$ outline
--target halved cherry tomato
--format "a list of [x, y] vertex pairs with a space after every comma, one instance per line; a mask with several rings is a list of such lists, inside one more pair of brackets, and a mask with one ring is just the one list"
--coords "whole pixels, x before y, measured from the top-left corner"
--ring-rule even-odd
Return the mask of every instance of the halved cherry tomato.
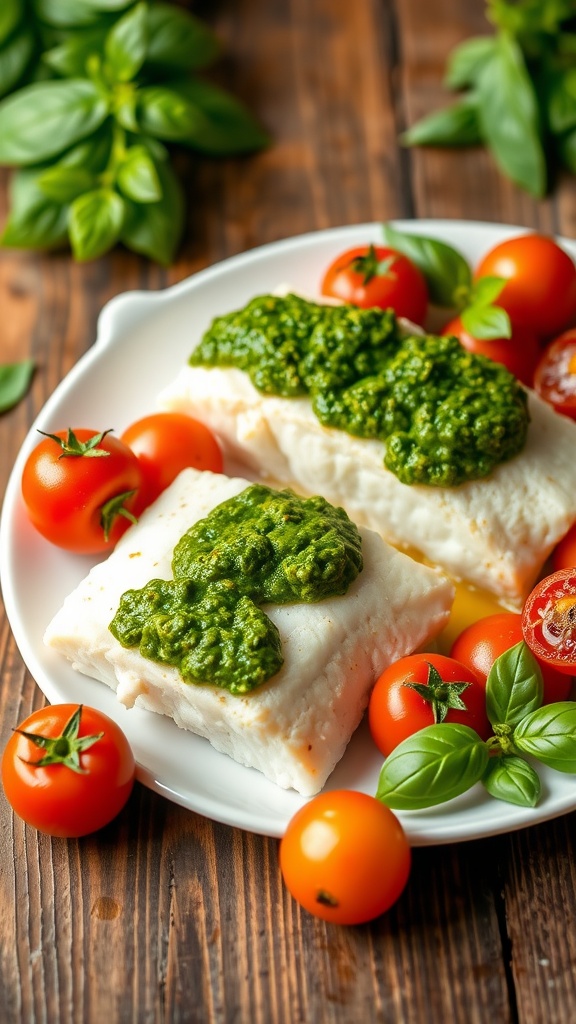
[[373, 739], [381, 752], [386, 756], [403, 740], [425, 727], [441, 721], [468, 725], [486, 740], [491, 734], [491, 728], [487, 717], [485, 689], [475, 672], [451, 657], [429, 653], [411, 655], [400, 659], [384, 670], [375, 685], [369, 701], [368, 720]]
[[176, 412], [161, 412], [148, 415], [131, 424], [121, 435], [121, 440], [137, 455], [144, 477], [144, 494], [139, 506], [143, 507], [155, 500], [162, 491], [171, 484], [183, 469], [192, 468], [220, 473], [223, 467], [222, 451], [214, 435], [203, 423], [185, 414]]
[[369, 921], [385, 912], [399, 898], [409, 877], [411, 862], [410, 847], [398, 818], [382, 803], [370, 795], [348, 790], [337, 790], [322, 793], [303, 806], [290, 821], [280, 845], [280, 865], [285, 884], [294, 898], [313, 915], [333, 923], [350, 925]]
[[423, 324], [426, 316], [428, 303], [428, 292], [425, 278], [419, 269], [403, 255], [388, 247], [370, 245], [350, 249], [338, 256], [329, 266], [324, 275], [321, 285], [321, 294], [364, 308], [376, 307], [393, 309], [398, 316], [404, 317], [419, 325]]
[[492, 248], [479, 262], [475, 271], [475, 278], [494, 276], [505, 278], [506, 282], [496, 302], [507, 311], [514, 326], [528, 328], [542, 337], [552, 336], [567, 327], [576, 313], [576, 268], [569, 254], [550, 237], [536, 233], [530, 233], [508, 239]]
[[523, 383], [527, 386], [532, 387], [534, 371], [540, 355], [540, 345], [537, 334], [528, 328], [513, 327], [511, 338], [501, 338], [490, 340], [482, 340], [474, 338], [463, 326], [461, 319], [457, 317], [450, 322], [442, 331], [442, 335], [453, 335], [457, 337], [464, 348], [468, 351], [485, 356], [503, 365]]
[[50, 835], [67, 838], [82, 836], [100, 829], [111, 821], [125, 805], [133, 788], [135, 773], [135, 761], [129, 742], [119, 726], [105, 714], [93, 708], [70, 703], [45, 707], [34, 712], [16, 729], [7, 744], [2, 757], [2, 782], [7, 800], [18, 815], [31, 826]]
[[565, 332], [549, 344], [544, 351], [537, 365], [534, 376], [534, 388], [540, 396], [554, 407], [557, 411], [576, 420], [576, 328]]
[[[484, 617], [463, 630], [452, 645], [450, 655], [475, 672], [484, 684], [494, 661], [506, 651], [523, 640], [521, 613], [503, 612]], [[537, 658], [543, 677], [543, 704], [567, 700], [572, 690], [572, 682], [567, 675], [560, 672], [555, 668]]]
[[570, 675], [576, 675], [576, 569], [568, 568], [554, 573], [546, 577], [538, 583], [526, 600], [522, 615], [522, 628], [524, 639], [537, 658], [561, 671]]
[[59, 431], [45, 436], [26, 461], [22, 478], [22, 495], [30, 520], [39, 532], [53, 544], [77, 553], [94, 554], [111, 548], [134, 520], [138, 492], [144, 479], [135, 453], [108, 431], [101, 433], [87, 429]]

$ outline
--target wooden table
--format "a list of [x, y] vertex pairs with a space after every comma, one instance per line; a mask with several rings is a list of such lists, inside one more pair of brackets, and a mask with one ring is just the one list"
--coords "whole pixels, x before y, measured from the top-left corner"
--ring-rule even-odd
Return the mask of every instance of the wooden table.
[[[277, 863], [278, 841], [216, 824], [165, 800], [138, 784], [123, 814], [101, 833], [78, 841], [51, 840], [22, 825], [0, 797], [0, 1020], [5, 1024], [172, 1022], [267, 1024], [375, 1022], [481, 1024], [568, 1024], [576, 1017], [576, 813], [512, 834], [454, 845], [416, 849], [410, 883], [395, 908], [371, 925], [347, 929], [326, 925], [300, 910], [282, 886]], [[402, 127], [446, 101], [441, 82], [446, 54], [463, 37], [488, 30], [481, 5], [470, 0], [273, 0], [225, 0], [195, 7], [219, 32], [226, 49], [219, 77], [254, 109], [273, 135], [274, 145], [255, 157], [188, 164], [185, 178], [189, 201], [187, 241], [172, 269], [164, 270], [122, 250], [87, 265], [75, 265], [67, 255], [0, 253], [0, 354], [3, 362], [31, 356], [39, 366], [28, 398], [0, 420], [0, 473], [3, 486], [30, 422], [59, 381], [94, 340], [97, 315], [105, 301], [127, 289], [161, 289], [222, 258], [289, 235], [337, 225], [405, 217], [445, 217], [507, 222], [574, 237], [576, 233], [575, 179], [560, 179], [552, 198], [536, 202], [501, 178], [485, 151], [402, 150], [396, 140]], [[0, 719], [3, 745], [15, 724], [45, 700], [25, 669], [4, 618], [0, 631]]]

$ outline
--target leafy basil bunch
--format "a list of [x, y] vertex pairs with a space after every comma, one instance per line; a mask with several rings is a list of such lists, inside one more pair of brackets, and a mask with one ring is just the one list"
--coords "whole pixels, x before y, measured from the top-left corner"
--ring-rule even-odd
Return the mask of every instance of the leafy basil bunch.
[[536, 197], [544, 196], [548, 188], [550, 164], [560, 164], [576, 174], [576, 2], [570, 0], [487, 0], [486, 17], [496, 28], [495, 34], [470, 38], [455, 48], [449, 57], [445, 79], [446, 87], [461, 94], [455, 103], [422, 119], [405, 132], [401, 140], [408, 145], [461, 146], [480, 143], [488, 146], [500, 170], [514, 182]]
[[[165, 265], [172, 260], [184, 227], [184, 194], [171, 163], [167, 144], [176, 144], [206, 155], [238, 154], [256, 150], [268, 142], [265, 132], [239, 101], [198, 75], [219, 53], [218, 41], [210, 29], [184, 8], [149, 0], [2, 0], [0, 7], [0, 96], [0, 164], [18, 168], [11, 181], [11, 209], [0, 243], [8, 247], [50, 249], [69, 242], [77, 260], [89, 260], [104, 254], [118, 242]], [[23, 87], [5, 96], [18, 82]]]
[[437, 805], [461, 794], [480, 781], [493, 797], [522, 806], [535, 807], [542, 791], [538, 771], [523, 755], [527, 755], [561, 772], [576, 773], [576, 701], [566, 701], [542, 706], [542, 678], [539, 666], [523, 640], [497, 659], [488, 676], [486, 687], [488, 717], [495, 734], [486, 742], [469, 726], [443, 722], [424, 728], [399, 744], [387, 758], [382, 767], [376, 797], [393, 809], [413, 810]]
[[467, 261], [456, 249], [442, 241], [400, 231], [389, 224], [383, 224], [385, 242], [391, 247], [405, 256], [419, 268], [426, 280], [430, 301], [436, 306], [458, 310], [464, 328], [472, 336], [483, 341], [511, 337], [511, 323], [508, 313], [495, 303], [505, 283], [504, 277], [486, 276], [474, 281], [471, 269]]

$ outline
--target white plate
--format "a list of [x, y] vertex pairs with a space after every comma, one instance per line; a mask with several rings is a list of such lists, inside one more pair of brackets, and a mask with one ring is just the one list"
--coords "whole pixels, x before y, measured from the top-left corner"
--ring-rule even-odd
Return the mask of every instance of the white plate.
[[[134, 292], [116, 297], [104, 307], [99, 319], [97, 341], [51, 396], [31, 429], [18, 456], [6, 492], [0, 530], [0, 565], [5, 604], [14, 635], [27, 666], [49, 702], [80, 702], [100, 708], [118, 722], [132, 744], [138, 764], [138, 777], [143, 783], [177, 803], [215, 820], [271, 836], [281, 836], [292, 814], [305, 802], [297, 793], [279, 789], [254, 770], [244, 768], [212, 749], [208, 742], [178, 729], [169, 719], [136, 709], [126, 711], [106, 686], [75, 673], [67, 663], [42, 645], [43, 630], [65, 596], [87, 573], [92, 560], [64, 553], [45, 542], [28, 523], [20, 498], [20, 480], [25, 459], [38, 440], [37, 428], [48, 432], [75, 426], [121, 431], [136, 418], [154, 409], [157, 392], [174, 377], [214, 315], [227, 312], [284, 281], [309, 294], [317, 290], [321, 273], [331, 259], [349, 246], [382, 241], [380, 225], [369, 224], [317, 232], [265, 246], [222, 262], [163, 292]], [[412, 845], [429, 845], [488, 836], [546, 820], [576, 808], [576, 782], [573, 777], [542, 768], [543, 795], [537, 809], [520, 808], [489, 798], [479, 786], [456, 800], [435, 809], [400, 814]], [[457, 247], [472, 263], [499, 241], [524, 229], [461, 221], [398, 222], [398, 227], [441, 239]], [[382, 759], [362, 724], [330, 780], [329, 788], [353, 788], [374, 794]], [[576, 244], [562, 240], [575, 259]]]

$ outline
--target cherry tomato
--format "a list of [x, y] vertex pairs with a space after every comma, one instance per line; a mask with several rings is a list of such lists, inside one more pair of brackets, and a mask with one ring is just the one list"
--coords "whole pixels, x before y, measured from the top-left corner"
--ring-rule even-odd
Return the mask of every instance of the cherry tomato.
[[551, 564], [554, 572], [564, 569], [576, 568], [576, 522], [568, 531], [553, 551], [551, 558]]
[[74, 704], [62, 704], [45, 707], [34, 712], [14, 731], [5, 748], [2, 759], [2, 781], [6, 798], [16, 813], [31, 826], [50, 835], [67, 838], [82, 836], [100, 829], [114, 818], [124, 806], [132, 791], [135, 775], [135, 763], [131, 748], [122, 730], [106, 715], [95, 709]]
[[[462, 631], [451, 648], [450, 655], [475, 672], [484, 685], [495, 660], [506, 651], [523, 640], [521, 613], [503, 612], [482, 618]], [[566, 700], [571, 695], [572, 683], [568, 676], [537, 658], [542, 672], [544, 688], [543, 704]]]
[[167, 487], [172, 483], [182, 470], [190, 467], [220, 473], [223, 468], [222, 454], [218, 442], [212, 433], [203, 423], [182, 413], [163, 412], [145, 416], [132, 424], [121, 434], [121, 440], [137, 455], [144, 477], [144, 490], [142, 506], [149, 504]]
[[507, 280], [496, 302], [507, 311], [514, 326], [527, 328], [534, 331], [540, 336], [551, 336], [566, 328], [576, 313], [576, 268], [570, 256], [551, 238], [534, 232], [505, 240], [493, 248], [480, 260], [475, 272], [475, 277], [497, 276]]
[[568, 568], [554, 573], [546, 577], [538, 583], [526, 600], [522, 614], [522, 628], [524, 639], [537, 658], [563, 672], [571, 675], [576, 674], [576, 569]]
[[377, 681], [371, 695], [368, 711], [369, 727], [377, 747], [386, 757], [403, 740], [425, 727], [441, 721], [464, 724], [475, 730], [485, 740], [492, 734], [487, 717], [485, 689], [474, 671], [452, 658], [438, 654], [424, 653], [411, 655], [400, 659], [385, 670]]
[[290, 821], [280, 845], [280, 865], [285, 884], [294, 898], [313, 915], [338, 924], [356, 924], [368, 921], [382, 914], [399, 898], [409, 877], [411, 862], [410, 847], [398, 818], [386, 806], [367, 794], [346, 790], [323, 792], [303, 806]]
[[403, 255], [388, 247], [377, 247], [370, 245], [351, 249], [343, 253], [332, 262], [326, 271], [321, 284], [321, 294], [364, 308], [376, 307], [393, 309], [398, 316], [404, 317], [419, 325], [423, 324], [426, 316], [428, 301], [428, 293], [425, 279], [420, 270]]
[[53, 544], [77, 553], [94, 554], [111, 548], [134, 520], [134, 512], [143, 477], [137, 458], [129, 448], [108, 432], [100, 433], [87, 429], [59, 431], [44, 438], [26, 460], [22, 480], [22, 495], [30, 520], [39, 532]]
[[473, 353], [483, 355], [503, 365], [523, 383], [527, 386], [532, 386], [534, 372], [540, 353], [540, 346], [537, 334], [528, 328], [518, 328], [514, 327], [510, 338], [501, 338], [490, 340], [483, 340], [477, 339], [467, 332], [458, 316], [448, 324], [442, 331], [442, 335], [453, 335], [457, 337], [464, 348]]
[[564, 333], [550, 343], [543, 352], [535, 370], [534, 381], [534, 388], [541, 398], [549, 403], [560, 413], [576, 419], [576, 328]]

